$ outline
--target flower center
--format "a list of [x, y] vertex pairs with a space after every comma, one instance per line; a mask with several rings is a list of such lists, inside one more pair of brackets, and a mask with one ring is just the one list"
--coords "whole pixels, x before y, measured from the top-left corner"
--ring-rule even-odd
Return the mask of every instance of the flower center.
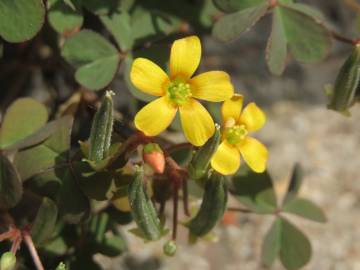
[[235, 125], [231, 127], [230, 127], [225, 130], [225, 137], [228, 143], [231, 144], [235, 145], [238, 144], [247, 136], [248, 132], [244, 125]]
[[191, 89], [189, 84], [177, 79], [170, 82], [167, 88], [167, 94], [171, 102], [175, 103], [177, 105], [181, 105], [185, 103], [192, 95], [191, 94]]

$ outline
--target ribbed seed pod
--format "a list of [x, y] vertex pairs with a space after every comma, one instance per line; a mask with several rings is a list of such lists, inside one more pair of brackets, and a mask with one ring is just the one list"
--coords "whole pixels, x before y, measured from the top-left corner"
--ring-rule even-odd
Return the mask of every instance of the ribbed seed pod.
[[328, 104], [328, 108], [338, 111], [346, 115], [349, 115], [348, 109], [354, 104], [355, 100], [356, 91], [359, 86], [360, 78], [360, 45], [356, 45], [353, 50], [351, 54], [342, 66], [336, 79], [334, 87], [329, 94], [330, 99], [330, 103]]
[[107, 91], [101, 105], [99, 109], [96, 113], [92, 124], [90, 136], [89, 141], [90, 141], [89, 154], [89, 160], [93, 161], [98, 162], [104, 159], [108, 154], [111, 142], [111, 138], [113, 125], [113, 102], [112, 97], [115, 93], [111, 91]]
[[220, 126], [216, 124], [215, 127], [215, 132], [212, 138], [209, 139], [206, 144], [197, 151], [193, 157], [190, 163], [189, 168], [189, 175], [191, 179], [198, 180], [205, 176], [208, 170], [211, 158], [215, 152], [220, 142], [221, 138]]
[[129, 185], [128, 189], [128, 193], [129, 203], [132, 211], [132, 215], [141, 233], [146, 240], [156, 240], [160, 238], [161, 234], [161, 228], [160, 221], [158, 217], [155, 209], [144, 188], [143, 183], [143, 172], [142, 168], [137, 168], [133, 181]]
[[211, 231], [222, 217], [225, 211], [227, 203], [227, 187], [224, 176], [214, 172], [210, 178], [206, 182], [204, 194], [202, 203], [198, 212], [196, 216], [189, 222], [188, 227], [191, 234], [198, 237], [202, 237]]

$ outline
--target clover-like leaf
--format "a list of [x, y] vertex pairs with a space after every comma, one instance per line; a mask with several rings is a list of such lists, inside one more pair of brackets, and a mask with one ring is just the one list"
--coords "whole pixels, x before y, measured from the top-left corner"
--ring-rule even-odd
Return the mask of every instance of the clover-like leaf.
[[259, 5], [267, 1], [268, 0], [213, 0], [214, 3], [216, 7], [217, 7], [221, 10], [228, 13], [231, 12], [233, 12], [241, 10], [258, 5]]
[[266, 266], [270, 267], [278, 256], [280, 251], [281, 245], [281, 237], [282, 223], [281, 219], [276, 219], [267, 233], [264, 239], [264, 241], [262, 247], [262, 261]]
[[285, 31], [284, 26], [282, 22], [280, 11], [277, 9], [275, 9], [273, 14], [272, 23], [272, 28], [270, 36], [268, 40], [266, 51], [266, 58], [269, 69], [273, 74], [277, 75], [281, 75], [285, 69], [287, 54], [287, 43]]
[[0, 3], [0, 36], [5, 40], [9, 42], [20, 42], [28, 40], [34, 37], [40, 30], [44, 22], [45, 16], [45, 8], [42, 0], [2, 0]]
[[21, 180], [15, 168], [11, 162], [4, 156], [0, 154], [0, 209], [11, 208], [15, 206], [19, 202], [21, 198], [23, 193], [23, 189]]
[[134, 42], [133, 35], [133, 31], [131, 24], [131, 18], [130, 14], [126, 11], [117, 11], [112, 14], [108, 14], [100, 16], [100, 19], [105, 26], [113, 36], [119, 46], [123, 50], [127, 50], [132, 48]]
[[237, 173], [233, 176], [232, 181], [232, 186], [229, 191], [234, 195], [235, 195], [236, 199], [253, 211], [257, 213], [263, 214], [272, 213], [276, 210], [277, 206], [277, 201], [275, 192], [273, 188], [272, 180], [267, 172], [261, 173], [254, 173], [251, 169], [244, 165], [243, 165]]
[[296, 60], [306, 63], [310, 63], [318, 61], [324, 58], [329, 52], [331, 45], [331, 35], [325, 26], [313, 17], [305, 13], [299, 11], [299, 9], [295, 8], [291, 5], [281, 5], [275, 8], [280, 9], [281, 19], [283, 23], [290, 52]]
[[76, 68], [75, 77], [76, 81], [90, 90], [98, 90], [103, 88], [109, 84], [113, 79], [118, 69], [120, 58], [118, 50], [109, 42], [100, 35], [90, 30], [83, 30], [69, 37], [65, 43], [62, 50], [62, 56], [71, 64]]
[[48, 198], [44, 197], [41, 204], [31, 228], [31, 235], [34, 242], [37, 246], [41, 245], [50, 238], [55, 228], [56, 223], [58, 214], [58, 210], [56, 205], [53, 201]]
[[281, 218], [281, 238], [280, 259], [285, 268], [289, 270], [294, 270], [299, 269], [308, 263], [311, 257], [312, 251], [311, 244], [307, 237], [297, 228], [289, 222], [283, 218]]
[[222, 41], [229, 41], [237, 39], [239, 36], [253, 26], [259, 19], [265, 15], [270, 3], [266, 1], [262, 1], [257, 5], [251, 6], [245, 9], [241, 9], [241, 10], [234, 13], [228, 14], [220, 18], [215, 24], [213, 30], [213, 35], [217, 38]]
[[14, 159], [14, 163], [19, 172], [22, 179], [25, 180], [36, 174], [40, 173], [50, 168], [50, 169], [55, 167], [55, 165], [67, 163], [67, 152], [70, 146], [70, 136], [73, 119], [69, 116], [67, 116], [57, 121], [57, 126], [52, 135], [40, 144], [33, 147], [27, 148], [21, 151], [16, 154]]
[[307, 237], [299, 229], [282, 217], [277, 217], [265, 237], [262, 248], [262, 260], [265, 265], [269, 267], [273, 264], [274, 260], [279, 256], [282, 263], [286, 269], [291, 270], [299, 269], [308, 263], [311, 257], [312, 250], [311, 245]]
[[306, 199], [300, 198], [295, 198], [285, 203], [283, 207], [283, 211], [297, 215], [310, 220], [322, 223], [326, 222], [327, 220], [325, 215], [321, 208], [320, 208], [315, 204], [311, 201]]
[[14, 144], [19, 142], [32, 134], [38, 130], [47, 122], [48, 116], [47, 108], [41, 103], [31, 98], [21, 98], [14, 101], [8, 108], [5, 114], [2, 125], [0, 131], [0, 148], [6, 148]]
[[83, 18], [82, 13], [80, 8], [73, 8], [68, 5], [62, 0], [50, 0], [48, 2], [49, 8], [47, 16], [48, 16], [48, 20], [50, 24], [58, 33], [63, 34], [67, 34], [71, 33], [75, 30], [80, 29], [83, 23]]
[[302, 168], [300, 164], [295, 164], [292, 173], [288, 187], [287, 192], [284, 199], [284, 203], [291, 200], [297, 196], [302, 184], [303, 180], [303, 175], [304, 173]]

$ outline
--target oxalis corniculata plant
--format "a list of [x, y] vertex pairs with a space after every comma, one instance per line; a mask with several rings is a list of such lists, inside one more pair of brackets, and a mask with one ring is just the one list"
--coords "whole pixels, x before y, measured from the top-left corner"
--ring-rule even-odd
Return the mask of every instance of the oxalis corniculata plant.
[[[188, 229], [189, 243], [215, 239], [214, 229], [222, 219], [235, 213], [269, 215], [275, 218], [264, 238], [261, 261], [268, 267], [278, 258], [286, 269], [299, 269], [308, 263], [312, 253], [310, 241], [288, 218], [292, 214], [317, 222], [326, 222], [325, 214], [312, 202], [297, 195], [302, 182], [301, 164], [295, 164], [284, 199], [280, 200], [274, 190], [271, 177], [265, 169], [269, 156], [265, 145], [254, 138], [266, 121], [265, 113], [232, 85], [230, 74], [219, 70], [196, 73], [200, 62], [202, 49], [200, 38], [210, 33], [216, 38], [225, 42], [237, 39], [265, 16], [272, 16], [271, 32], [266, 47], [265, 60], [271, 74], [282, 75], [290, 56], [301, 63], [314, 63], [328, 56], [333, 40], [349, 45], [349, 54], [332, 85], [325, 86], [329, 99], [328, 108], [349, 116], [349, 109], [359, 98], [360, 60], [359, 39], [346, 37], [330, 28], [325, 16], [311, 6], [289, 0], [207, 0], [199, 1], [121, 0], [0, 0], [0, 76], [3, 108], [0, 137], [0, 269], [103, 269], [92, 258], [97, 253], [112, 257], [122, 254], [129, 249], [122, 233], [130, 227], [134, 237], [142, 237], [145, 246], [150, 241], [160, 241], [165, 255], [173, 256], [182, 251], [176, 244], [178, 225]], [[28, 83], [28, 77], [40, 70], [65, 82], [60, 86], [49, 79], [59, 97], [63, 86], [74, 90], [66, 101], [59, 99], [47, 106], [30, 97], [17, 98]], [[115, 94], [121, 98], [128, 89], [134, 98], [127, 97], [128, 111], [114, 110], [113, 99]], [[165, 131], [169, 127], [173, 130], [182, 130], [185, 140], [179, 143], [173, 141]], [[217, 125], [207, 109], [217, 103], [222, 108]], [[343, 0], [344, 4], [359, 14], [360, 5], [354, 0]], [[126, 87], [106, 89], [115, 78], [125, 81]], [[228, 202], [229, 197], [238, 202], [241, 207]]]

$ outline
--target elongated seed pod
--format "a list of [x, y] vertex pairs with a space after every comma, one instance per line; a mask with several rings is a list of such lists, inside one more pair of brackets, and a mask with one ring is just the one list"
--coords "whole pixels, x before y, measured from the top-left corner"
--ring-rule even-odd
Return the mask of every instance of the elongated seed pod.
[[189, 222], [188, 227], [191, 234], [196, 236], [201, 237], [205, 235], [211, 231], [217, 223], [223, 216], [227, 203], [227, 187], [224, 176], [214, 172], [211, 177], [207, 181], [205, 186], [205, 190], [202, 203], [198, 212], [196, 216]]
[[109, 148], [111, 143], [111, 139], [113, 124], [113, 104], [112, 95], [115, 94], [111, 91], [107, 91], [101, 105], [99, 109], [96, 113], [92, 124], [89, 141], [90, 141], [89, 154], [89, 160], [97, 162], [103, 160], [108, 154]]
[[143, 182], [143, 170], [138, 167], [133, 181], [129, 185], [128, 189], [128, 193], [129, 203], [132, 211], [132, 215], [139, 229], [146, 240], [156, 240], [160, 238], [161, 234], [161, 228], [160, 221], [158, 217], [155, 209], [152, 203], [144, 189]]
[[190, 163], [189, 168], [189, 174], [190, 178], [196, 180], [200, 179], [205, 176], [208, 170], [211, 158], [215, 152], [220, 142], [221, 137], [220, 126], [216, 124], [215, 127], [215, 132], [212, 138], [209, 139], [206, 144], [197, 151], [193, 157]]
[[328, 104], [328, 108], [338, 111], [344, 114], [349, 114], [348, 109], [354, 104], [356, 91], [359, 86], [360, 78], [360, 45], [356, 45], [353, 50], [351, 54], [347, 59], [341, 68], [335, 82], [334, 88], [330, 94], [330, 103]]

